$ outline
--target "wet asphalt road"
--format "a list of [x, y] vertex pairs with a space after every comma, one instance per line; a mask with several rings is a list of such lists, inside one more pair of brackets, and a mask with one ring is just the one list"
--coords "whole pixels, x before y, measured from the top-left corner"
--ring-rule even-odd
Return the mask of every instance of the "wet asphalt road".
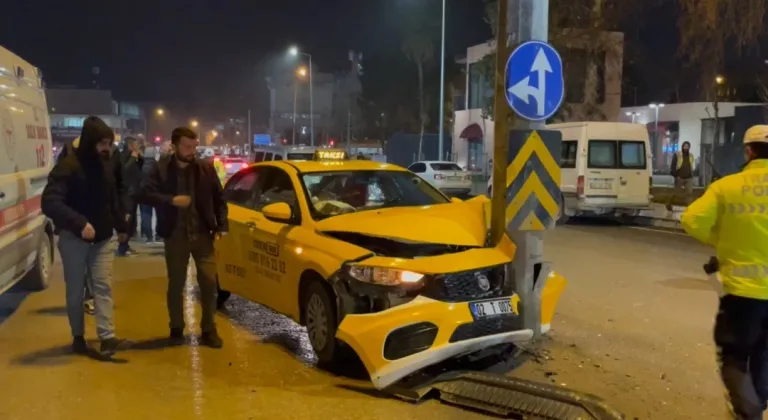
[[[68, 354], [69, 333], [63, 306], [64, 295], [60, 264], [55, 267], [55, 279], [48, 291], [28, 295], [12, 293], [0, 297], [0, 419], [233, 419], [413, 419], [432, 418], [469, 420], [485, 416], [432, 401], [417, 406], [375, 394], [365, 380], [335, 376], [316, 369], [307, 337], [301, 329], [288, 320], [238, 298], [229, 301], [230, 313], [218, 315], [217, 322], [226, 346], [219, 351], [195, 346], [194, 327], [190, 346], [166, 347], [165, 277], [162, 258], [147, 251], [138, 257], [116, 261], [115, 293], [117, 333], [138, 342], [133, 349], [119, 355], [113, 364]], [[610, 224], [580, 222], [548, 233], [545, 254], [570, 282], [563, 297], [549, 338], [542, 342], [541, 357], [520, 367], [514, 374], [531, 379], [554, 382], [602, 396], [632, 419], [722, 419], [725, 411], [711, 341], [711, 329], [717, 298], [706, 286], [701, 268], [710, 251], [683, 235], [634, 229]], [[188, 324], [195, 325], [200, 309], [188, 304]], [[91, 319], [89, 333], [96, 336]]]

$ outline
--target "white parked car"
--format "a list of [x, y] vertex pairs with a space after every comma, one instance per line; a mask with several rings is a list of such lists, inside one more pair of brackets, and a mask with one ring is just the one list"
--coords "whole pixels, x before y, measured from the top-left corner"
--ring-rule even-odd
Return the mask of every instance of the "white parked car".
[[446, 194], [451, 195], [465, 195], [470, 193], [472, 186], [472, 176], [470, 172], [463, 170], [460, 166], [453, 162], [443, 161], [422, 161], [411, 164], [408, 169]]

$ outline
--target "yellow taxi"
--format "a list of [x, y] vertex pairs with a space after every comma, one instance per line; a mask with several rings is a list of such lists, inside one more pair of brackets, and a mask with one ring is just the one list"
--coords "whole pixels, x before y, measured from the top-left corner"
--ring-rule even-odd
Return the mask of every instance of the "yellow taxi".
[[[533, 331], [523, 328], [513, 282], [505, 278], [505, 265], [512, 260], [516, 248], [506, 235], [496, 247], [488, 244], [487, 198], [479, 198], [463, 202], [446, 196], [414, 174], [398, 166], [362, 160], [347, 160], [347, 154], [327, 150], [316, 152], [316, 160], [263, 162], [244, 169], [229, 178], [223, 193], [229, 204], [230, 234], [218, 242], [216, 252], [221, 306], [231, 292], [279, 312], [306, 326], [313, 349], [322, 364], [331, 365], [344, 361], [345, 350], [352, 349], [362, 360], [375, 387], [382, 389], [417, 371], [447, 359], [506, 343], [521, 343], [531, 340]], [[547, 330], [566, 280], [552, 272], [542, 295], [542, 330]]]

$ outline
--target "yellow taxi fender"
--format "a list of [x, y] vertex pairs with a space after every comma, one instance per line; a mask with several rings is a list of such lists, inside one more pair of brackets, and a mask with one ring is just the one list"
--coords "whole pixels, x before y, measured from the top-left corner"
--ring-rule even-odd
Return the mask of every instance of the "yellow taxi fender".
[[[446, 359], [451, 356], [444, 351], [456, 344], [449, 341], [457, 326], [470, 323], [474, 320], [467, 302], [455, 303], [442, 302], [423, 297], [418, 297], [409, 303], [388, 309], [386, 313], [347, 315], [338, 328], [336, 337], [344, 342], [354, 350], [363, 362], [375, 386], [380, 389], [390, 385], [395, 381], [415, 371]], [[386, 360], [383, 351], [387, 337], [394, 330], [422, 322], [436, 324], [438, 328], [437, 334], [430, 349], [396, 360]], [[519, 315], [519, 296], [513, 294], [510, 298], [515, 315]], [[532, 336], [531, 332], [522, 335], [524, 340], [529, 340]]]

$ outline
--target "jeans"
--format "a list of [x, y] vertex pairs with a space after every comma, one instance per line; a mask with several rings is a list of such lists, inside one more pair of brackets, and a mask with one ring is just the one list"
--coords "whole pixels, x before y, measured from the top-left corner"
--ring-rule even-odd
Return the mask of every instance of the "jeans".
[[673, 205], [678, 197], [681, 195], [683, 196], [682, 202], [684, 206], [688, 206], [692, 202], [693, 192], [693, 186], [694, 182], [693, 178], [675, 178], [675, 186], [672, 194], [669, 198], [667, 204], [668, 207]]
[[66, 301], [67, 313], [72, 336], [84, 336], [85, 331], [84, 296], [88, 272], [91, 282], [90, 287], [94, 297], [95, 315], [98, 338], [102, 340], [114, 338], [112, 287], [112, 275], [115, 241], [110, 239], [95, 243], [89, 243], [69, 231], [62, 231], [59, 236], [58, 246], [63, 266], [66, 291]]
[[217, 296], [218, 292], [216, 266], [214, 251], [214, 241], [212, 235], [205, 233], [200, 233], [194, 241], [189, 240], [183, 229], [177, 229], [170, 237], [165, 240], [165, 258], [169, 282], [167, 294], [167, 303], [170, 321], [170, 328], [184, 329], [184, 298], [183, 293], [187, 278], [187, 272], [190, 256], [194, 259], [197, 270], [197, 280], [200, 290], [200, 297], [202, 313], [201, 328], [204, 333], [215, 331], [214, 315], [217, 307]]
[[155, 237], [153, 230], [153, 220], [154, 208], [151, 206], [142, 204], [140, 207], [141, 222], [140, 233], [143, 238], [152, 239]]
[[721, 298], [714, 331], [714, 337], [717, 348], [721, 376], [728, 393], [734, 418], [741, 420], [762, 420], [768, 401], [768, 301], [726, 295]]

